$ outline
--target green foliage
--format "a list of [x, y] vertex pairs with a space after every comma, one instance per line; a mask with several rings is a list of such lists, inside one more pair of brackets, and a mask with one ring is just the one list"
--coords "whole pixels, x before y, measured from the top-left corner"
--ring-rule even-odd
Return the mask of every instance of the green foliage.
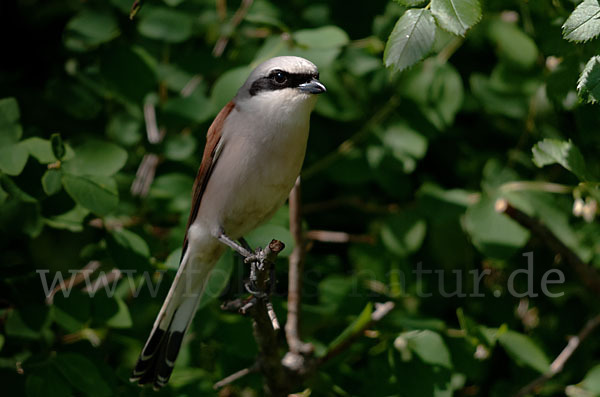
[[503, 348], [518, 362], [528, 366], [544, 374], [550, 370], [550, 362], [545, 354], [528, 336], [509, 330], [501, 334], [498, 339]]
[[[322, 367], [297, 391], [320, 396], [508, 396], [543, 374], [567, 343], [597, 310], [597, 296], [549, 239], [496, 211], [499, 198], [538, 221], [589, 268], [600, 268], [599, 186], [600, 54], [598, 1], [379, 0], [374, 2], [306, 1], [215, 2], [202, 0], [145, 0], [132, 21], [128, 18], [133, 1], [13, 1], [6, 3], [9, 15], [2, 27], [6, 41], [0, 65], [0, 368], [4, 394], [19, 396], [146, 396], [154, 392], [131, 385], [127, 379], [177, 270], [194, 181], [210, 123], [260, 61], [279, 55], [301, 55], [316, 63], [327, 91], [315, 105], [303, 174], [303, 225], [306, 230], [344, 232], [345, 244], [307, 240], [301, 333], [321, 358], [354, 337], [350, 348]], [[211, 385], [228, 375], [252, 364], [257, 354], [249, 319], [219, 310], [220, 301], [246, 296], [247, 267], [228, 250], [214, 270], [168, 386], [158, 396], [216, 395]], [[541, 396], [600, 395], [597, 333], [595, 329], [556, 376], [534, 391]], [[294, 248], [286, 205], [269, 222], [245, 236], [252, 246], [263, 246], [276, 237], [287, 245], [278, 263], [273, 305], [283, 326], [286, 310], [287, 258]], [[229, 385], [223, 395], [261, 396], [260, 376], [249, 375]], [[561, 297], [547, 296], [541, 286], [546, 271], [562, 271], [566, 281], [547, 286]], [[379, 322], [370, 323], [375, 303], [392, 300], [396, 308]], [[512, 296], [508, 282], [516, 270], [513, 288], [526, 297]], [[533, 274], [528, 271], [526, 252], [533, 252]]]
[[579, 78], [577, 86], [578, 93], [581, 98], [591, 103], [595, 103], [600, 101], [600, 56], [594, 56], [588, 61]]
[[437, 22], [442, 29], [459, 36], [464, 36], [467, 31], [481, 19], [481, 7], [478, 0], [431, 0], [431, 10]]
[[570, 41], [579, 42], [583, 42], [597, 37], [600, 33], [600, 4], [595, 0], [583, 0], [576, 8], [562, 26], [564, 38]]
[[[387, 41], [384, 54], [384, 62], [387, 67], [391, 67], [396, 71], [401, 71], [415, 64], [426, 56], [432, 49], [436, 36], [437, 26], [447, 32], [459, 36], [464, 36], [467, 31], [481, 19], [481, 8], [479, 0], [432, 0], [425, 8], [406, 10], [403, 15], [397, 22]], [[408, 7], [413, 7], [421, 4], [421, 1], [406, 1], [400, 0], [399, 3]]]
[[545, 139], [533, 146], [533, 161], [539, 168], [551, 164], [560, 164], [566, 169], [574, 173], [581, 180], [585, 180], [585, 163], [582, 155], [578, 148], [570, 141], [562, 141], [554, 139]]
[[395, 26], [386, 45], [384, 56], [384, 61], [387, 66], [393, 66], [395, 70], [400, 71], [414, 64], [423, 58], [431, 49], [433, 45], [435, 37], [435, 23], [431, 11], [424, 9], [415, 10], [415, 8], [407, 11], [398, 21]]

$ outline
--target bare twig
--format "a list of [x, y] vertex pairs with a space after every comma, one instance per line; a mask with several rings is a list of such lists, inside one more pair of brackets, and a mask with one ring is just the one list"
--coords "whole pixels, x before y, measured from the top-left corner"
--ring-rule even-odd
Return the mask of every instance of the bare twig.
[[[242, 22], [253, 2], [253, 0], [242, 0], [240, 6], [232, 18], [227, 29], [222, 31], [224, 32], [217, 41], [213, 50], [213, 56], [220, 57], [223, 53], [233, 32], [238, 25]], [[219, 3], [217, 1], [217, 7], [219, 7]]]
[[266, 305], [267, 305], [267, 312], [271, 321], [274, 331], [278, 331], [281, 328], [277, 317], [272, 304], [269, 300]]
[[372, 244], [374, 243], [374, 237], [367, 235], [357, 235], [351, 234], [344, 232], [335, 231], [317, 230], [311, 230], [306, 233], [306, 239], [329, 243], [341, 243], [358, 242]]
[[135, 0], [131, 7], [129, 17], [132, 21], [135, 16], [140, 10], [142, 6], [142, 0]]
[[[273, 280], [271, 280], [273, 267], [278, 254], [284, 249], [284, 244], [277, 240], [273, 240], [265, 249], [255, 251], [253, 255], [248, 255], [247, 260], [251, 261], [251, 285], [253, 296], [248, 300], [236, 300], [222, 306], [228, 310], [237, 310], [243, 314], [248, 313], [253, 318], [253, 330], [255, 340], [258, 346], [259, 354], [257, 361], [257, 368], [263, 375], [266, 396], [287, 396], [293, 385], [297, 384], [297, 380], [293, 380], [295, 376], [282, 365], [277, 337], [277, 332], [279, 325], [270, 302], [270, 294]], [[228, 383], [246, 374], [242, 371], [228, 377]], [[225, 379], [216, 385], [222, 385]]]
[[254, 373], [259, 371], [259, 366], [257, 362], [250, 367], [243, 369], [232, 374], [217, 382], [213, 385], [213, 389], [217, 390], [218, 389], [223, 387], [249, 374]]
[[301, 341], [299, 332], [300, 322], [300, 313], [302, 282], [302, 277], [306, 251], [304, 235], [302, 230], [301, 211], [301, 179], [298, 177], [289, 197], [289, 207], [290, 231], [294, 239], [295, 245], [294, 249], [289, 258], [288, 297], [288, 313], [285, 328], [286, 337], [291, 354], [309, 353], [313, 350], [312, 346]]
[[507, 182], [500, 186], [499, 190], [504, 192], [529, 190], [534, 191], [541, 191], [545, 192], [563, 194], [572, 192], [574, 188], [573, 186], [559, 184], [542, 181], [514, 181], [512, 182]]
[[566, 346], [550, 365], [550, 370], [545, 374], [539, 377], [519, 390], [513, 397], [523, 397], [533, 392], [547, 381], [560, 372], [561, 372], [565, 364], [581, 344], [589, 335], [594, 329], [600, 325], [600, 315], [597, 315], [590, 320], [589, 320], [579, 333], [577, 336], [570, 337]]
[[151, 103], [145, 103], [143, 108], [148, 142], [152, 144], [156, 144], [161, 142], [165, 134], [159, 130], [156, 119], [156, 114], [154, 105]]
[[576, 272], [586, 287], [595, 293], [600, 295], [600, 277], [594, 269], [581, 260], [582, 259], [551, 232], [542, 222], [526, 214], [520, 210], [514, 207], [505, 199], [501, 198], [496, 201], [495, 206], [496, 211], [500, 213], [504, 213], [539, 237], [543, 241], [555, 252], [561, 255], [566, 261]]
[[136, 176], [130, 188], [132, 195], [137, 195], [143, 197], [147, 195], [154, 179], [157, 167], [159, 163], [159, 156], [153, 153], [146, 153], [137, 169]]
[[101, 263], [98, 261], [89, 261], [81, 270], [77, 272], [63, 283], [59, 283], [47, 296], [45, 302], [48, 305], [52, 305], [54, 296], [60, 291], [65, 288], [70, 289], [86, 280], [86, 278], [93, 273], [100, 267]]
[[354, 332], [330, 350], [319, 360], [318, 365], [324, 364], [344, 351], [359, 337], [369, 328], [375, 323], [379, 321], [389, 313], [396, 306], [392, 300], [384, 303], [376, 303], [376, 308], [371, 315], [371, 320], [362, 327]]

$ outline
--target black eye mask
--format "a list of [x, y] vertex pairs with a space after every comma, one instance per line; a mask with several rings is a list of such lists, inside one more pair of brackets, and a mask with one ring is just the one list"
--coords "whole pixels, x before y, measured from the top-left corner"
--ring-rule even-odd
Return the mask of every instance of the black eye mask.
[[295, 88], [302, 84], [310, 82], [314, 79], [318, 79], [318, 74], [304, 73], [290, 73], [280, 70], [273, 70], [268, 76], [262, 77], [253, 82], [249, 90], [250, 95], [253, 96], [263, 91], [272, 91], [287, 88]]

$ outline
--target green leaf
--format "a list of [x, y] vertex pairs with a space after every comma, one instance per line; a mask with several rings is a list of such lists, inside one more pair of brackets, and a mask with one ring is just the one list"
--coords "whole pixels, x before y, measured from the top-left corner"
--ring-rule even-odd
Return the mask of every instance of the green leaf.
[[27, 148], [27, 146], [22, 142], [0, 146], [0, 171], [1, 171], [9, 175], [19, 175], [25, 166], [29, 155]]
[[116, 173], [125, 165], [128, 156], [127, 151], [115, 144], [103, 141], [91, 140], [79, 147], [75, 149], [75, 156], [71, 159], [64, 162], [62, 167], [65, 171], [74, 175], [87, 175], [110, 176]]
[[600, 101], [600, 56], [593, 56], [587, 63], [579, 78], [577, 85], [577, 88], [580, 98], [590, 103], [595, 103]]
[[456, 69], [450, 63], [441, 63], [431, 57], [403, 74], [400, 83], [400, 91], [402, 95], [416, 102], [420, 109], [431, 123], [441, 131], [452, 125], [456, 115], [463, 105], [464, 91], [462, 78]]
[[[130, 114], [135, 115], [139, 110], [138, 106], [143, 102], [148, 94], [154, 92], [157, 84], [156, 71], [156, 61], [144, 48], [136, 46], [120, 46], [112, 46], [102, 53], [100, 61], [100, 71], [103, 78], [106, 82], [111, 94], [123, 101], [128, 105]], [[134, 101], [134, 104], [127, 101]]]
[[33, 137], [23, 141], [23, 143], [27, 149], [30, 155], [37, 159], [41, 164], [49, 164], [54, 162], [57, 160], [53, 153], [50, 141], [37, 137]]
[[61, 137], [59, 133], [55, 133], [51, 135], [50, 140], [53, 155], [57, 160], [61, 160], [65, 157], [66, 153], [66, 149]]
[[596, 365], [588, 371], [581, 383], [581, 387], [586, 390], [593, 393], [600, 394], [600, 365]]
[[436, 332], [429, 330], [421, 330], [417, 331], [411, 331], [400, 334], [398, 338], [403, 338], [406, 342], [409, 349], [415, 353], [424, 363], [441, 366], [450, 369], [453, 367], [449, 351], [441, 336]]
[[565, 141], [547, 138], [535, 144], [532, 149], [533, 155], [533, 162], [540, 168], [547, 165], [554, 164], [559, 164], [577, 176], [581, 180], [586, 180], [586, 175], [585, 162], [580, 150], [570, 141]]
[[336, 26], [325, 26], [320, 28], [300, 30], [294, 33], [293, 37], [297, 44], [311, 48], [332, 48], [341, 47], [349, 43], [349, 38], [346, 32]]
[[44, 191], [48, 196], [53, 195], [57, 193], [61, 190], [62, 186], [62, 171], [55, 169], [48, 169], [44, 174], [41, 181]]
[[82, 206], [99, 215], [105, 215], [112, 211], [117, 205], [119, 200], [117, 186], [115, 180], [109, 177], [97, 176], [81, 176], [65, 173], [62, 178], [62, 182], [65, 189], [75, 202]]
[[143, 35], [149, 38], [162, 40], [166, 42], [175, 43], [181, 42], [187, 40], [192, 35], [193, 29], [193, 20], [188, 14], [178, 11], [166, 8], [150, 8], [142, 15], [140, 15], [140, 21], [138, 25], [138, 31]]
[[49, 226], [56, 229], [64, 229], [69, 230], [73, 232], [79, 232], [83, 230], [83, 222], [85, 218], [90, 212], [88, 209], [81, 207], [83, 206], [76, 205], [74, 208], [65, 213], [45, 219], [45, 223]]
[[112, 230], [106, 239], [107, 247], [110, 256], [120, 269], [148, 270], [149, 264], [150, 250], [145, 240], [137, 234], [127, 229], [119, 229], [117, 230]]
[[107, 136], [112, 140], [124, 146], [131, 146], [136, 144], [141, 140], [142, 136], [141, 130], [142, 128], [142, 123], [136, 118], [127, 113], [124, 112], [118, 113], [111, 118], [106, 130]]
[[97, 397], [112, 396], [113, 392], [110, 387], [105, 381], [102, 375], [96, 366], [87, 358], [81, 354], [73, 353], [58, 353], [54, 360], [54, 364], [59, 371], [71, 384], [74, 388], [90, 396]]
[[53, 366], [45, 365], [44, 366], [35, 368], [32, 373], [28, 375], [25, 381], [25, 393], [27, 397], [67, 397], [72, 395], [72, 391], [71, 388], [64, 377]]
[[104, 323], [112, 328], [130, 328], [133, 324], [131, 317], [130, 312], [126, 303], [120, 298], [114, 296], [113, 300], [117, 302], [118, 307], [118, 311], [110, 318]]
[[431, 11], [424, 9], [411, 9], [406, 11], [396, 24], [387, 42], [384, 53], [384, 62], [387, 67], [391, 67], [396, 71], [400, 71], [415, 64], [422, 59], [431, 49], [434, 43], [436, 26]]
[[0, 204], [4, 203], [9, 196], [8, 194], [0, 184]]
[[422, 244], [425, 236], [426, 228], [426, 222], [413, 212], [404, 212], [400, 214], [388, 217], [385, 222], [381, 230], [381, 237], [384, 244], [390, 251], [400, 256], [406, 256], [418, 250]]
[[471, 237], [472, 242], [478, 250], [489, 257], [502, 259], [509, 257], [526, 244], [529, 238], [529, 232], [513, 220], [504, 215], [497, 213], [494, 206], [495, 202], [495, 198], [484, 195], [478, 202], [472, 205], [467, 209], [464, 220], [464, 227]]
[[456, 35], [464, 36], [467, 30], [479, 21], [482, 15], [479, 0], [431, 0], [431, 11], [436, 20], [441, 28]]
[[594, 38], [600, 34], [600, 3], [596, 0], [583, 0], [575, 9], [562, 26], [564, 38], [569, 41], [580, 42], [584, 42]]
[[23, 316], [21, 314], [18, 310], [10, 310], [7, 314], [7, 318], [5, 322], [5, 332], [7, 336], [12, 338], [33, 339], [39, 339], [41, 336], [41, 331], [33, 329], [23, 320]]
[[163, 112], [177, 116], [196, 123], [201, 123], [208, 120], [214, 113], [214, 109], [209, 99], [197, 88], [192, 94], [186, 97], [176, 97], [168, 100], [163, 107]]
[[530, 69], [536, 64], [538, 57], [538, 50], [534, 40], [519, 28], [515, 23], [506, 22], [498, 18], [491, 21], [488, 27], [488, 35], [495, 45], [500, 56], [515, 66], [524, 69]]
[[211, 93], [211, 101], [213, 105], [213, 109], [221, 109], [236, 95], [237, 91], [243, 84], [248, 77], [252, 69], [250, 66], [243, 66], [241, 67], [233, 68], [222, 74], [213, 85]]
[[66, 47], [72, 50], [81, 51], [89, 50], [101, 44], [109, 41], [117, 37], [120, 33], [115, 16], [111, 13], [105, 11], [88, 9], [82, 11], [71, 19], [66, 25], [64, 41]]
[[[386, 129], [381, 135], [382, 141], [386, 148], [390, 149], [395, 157], [401, 161], [405, 161], [407, 157], [415, 159], [421, 159], [425, 155], [427, 148], [427, 139], [423, 136], [405, 124], [396, 124]], [[413, 169], [407, 169], [406, 164], [405, 165], [405, 172], [411, 172]]]
[[192, 155], [196, 151], [197, 142], [195, 138], [190, 134], [179, 134], [166, 140], [164, 153], [166, 158], [177, 161], [181, 161], [186, 159]]
[[366, 326], [371, 320], [371, 316], [373, 309], [373, 304], [369, 301], [359, 315], [346, 329], [331, 342], [328, 347], [328, 352], [334, 349], [354, 334], [358, 332]]
[[182, 253], [182, 249], [181, 247], [172, 251], [169, 255], [165, 261], [165, 267], [168, 269], [177, 270], [180, 264], [180, 261]]
[[542, 373], [548, 372], [550, 368], [550, 361], [544, 352], [527, 336], [514, 331], [509, 330], [499, 335], [499, 342], [513, 359], [517, 362], [532, 368]]
[[411, 7], [415, 7], [425, 3], [426, 0], [393, 0], [397, 3], [404, 6]]
[[18, 104], [17, 100], [13, 97], [4, 98], [0, 99], [0, 124], [6, 124], [19, 122], [18, 121], [20, 117], [20, 113]]

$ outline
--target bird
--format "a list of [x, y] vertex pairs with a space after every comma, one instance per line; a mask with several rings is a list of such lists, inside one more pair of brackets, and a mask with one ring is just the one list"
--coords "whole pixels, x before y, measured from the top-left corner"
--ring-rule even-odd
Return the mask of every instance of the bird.
[[227, 247], [239, 248], [237, 241], [271, 217], [285, 202], [301, 170], [306, 151], [311, 113], [314, 108], [318, 94], [326, 92], [326, 87], [320, 82], [318, 68], [309, 60], [294, 56], [279, 56], [264, 61], [255, 68], [233, 98], [217, 115], [207, 131], [205, 148], [193, 187], [191, 211], [189, 216], [178, 270], [129, 380], [140, 385], [152, 384], [155, 390], [166, 385], [171, 375], [185, 334], [196, 311], [201, 296], [211, 271]]

